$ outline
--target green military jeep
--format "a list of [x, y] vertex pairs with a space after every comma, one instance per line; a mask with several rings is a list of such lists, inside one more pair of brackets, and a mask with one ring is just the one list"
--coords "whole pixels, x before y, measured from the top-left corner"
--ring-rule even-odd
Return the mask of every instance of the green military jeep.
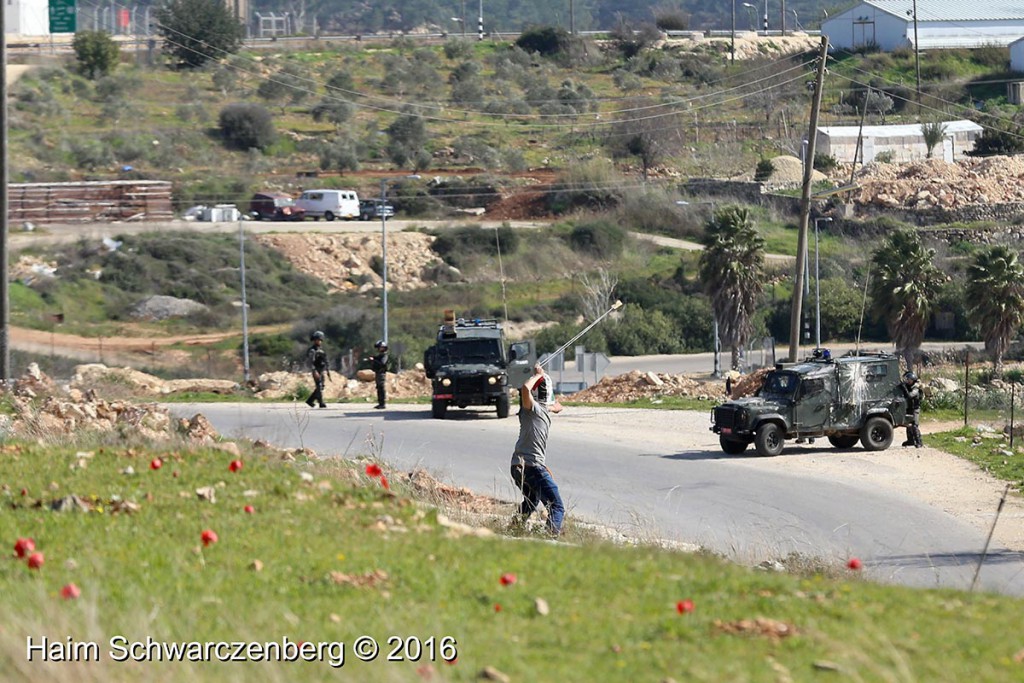
[[729, 401], [713, 409], [711, 430], [718, 434], [722, 450], [728, 454], [742, 454], [752, 442], [759, 456], [774, 456], [781, 453], [786, 439], [810, 439], [824, 436], [837, 448], [848, 449], [860, 441], [866, 450], [885, 450], [892, 444], [894, 428], [905, 425], [907, 401], [900, 387], [901, 375], [898, 357], [891, 354], [871, 353], [852, 354], [833, 359], [826, 351], [799, 363], [780, 363], [768, 374], [762, 387], [754, 396]]

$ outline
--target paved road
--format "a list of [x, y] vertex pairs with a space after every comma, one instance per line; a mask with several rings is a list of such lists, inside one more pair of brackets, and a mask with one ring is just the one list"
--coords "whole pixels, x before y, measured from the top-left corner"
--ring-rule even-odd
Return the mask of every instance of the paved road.
[[[695, 543], [749, 564], [795, 552], [840, 562], [853, 555], [863, 558], [869, 578], [915, 586], [968, 588], [985, 534], [941, 511], [898, 494], [786, 472], [784, 461], [747, 457], [724, 457], [708, 427], [708, 415], [694, 412], [574, 408], [558, 417], [550, 441], [551, 462], [571, 513], [612, 525], [629, 535]], [[297, 410], [293, 405], [214, 404], [194, 405], [168, 405], [175, 415], [205, 414], [223, 435], [267, 439], [282, 446], [309, 446], [322, 455], [356, 456], [373, 452], [399, 469], [423, 466], [445, 480], [506, 500], [516, 499], [506, 469], [518, 426], [516, 419], [498, 420], [489, 412], [455, 411], [453, 420], [435, 421], [426, 406], [393, 406], [385, 414], [359, 405], [337, 405], [322, 411]], [[1024, 596], [1024, 559], [1020, 554], [994, 547], [981, 574], [981, 588]], [[794, 458], [814, 447], [786, 448]]]

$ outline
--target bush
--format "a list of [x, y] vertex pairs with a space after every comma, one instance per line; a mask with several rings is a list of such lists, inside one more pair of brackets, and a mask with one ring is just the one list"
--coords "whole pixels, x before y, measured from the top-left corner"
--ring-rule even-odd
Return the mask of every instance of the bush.
[[622, 254], [627, 235], [624, 229], [608, 220], [603, 219], [575, 226], [569, 236], [569, 244], [574, 251], [584, 253], [603, 260], [613, 260]]
[[835, 170], [838, 166], [838, 161], [834, 156], [821, 153], [816, 153], [814, 157], [813, 168], [823, 173], [827, 174]]
[[762, 158], [757, 164], [755, 171], [754, 178], [755, 181], [762, 182], [768, 180], [774, 172], [775, 168], [771, 159], [766, 159]]
[[110, 73], [118, 64], [121, 49], [108, 33], [101, 31], [80, 31], [74, 34], [72, 46], [75, 53], [79, 72], [88, 79], [92, 80]]
[[464, 268], [471, 258], [482, 255], [496, 257], [498, 253], [499, 243], [502, 255], [507, 256], [517, 252], [520, 244], [520, 237], [518, 232], [509, 227], [497, 228], [497, 236], [493, 230], [468, 226], [441, 232], [431, 247], [444, 261], [457, 268]]
[[610, 353], [616, 355], [635, 355], [680, 353], [685, 349], [680, 341], [681, 335], [679, 330], [671, 319], [660, 311], [648, 311], [636, 304], [629, 303], [624, 307], [620, 319], [604, 331]]
[[993, 44], [987, 44], [970, 51], [970, 60], [976, 64], [991, 69], [1004, 70], [1008, 68], [1010, 59], [1009, 51], [1009, 47]]
[[661, 8], [654, 11], [655, 21], [657, 28], [663, 31], [684, 31], [689, 29], [690, 19], [689, 15], [677, 8]]
[[565, 54], [570, 50], [571, 38], [568, 32], [562, 28], [550, 26], [533, 26], [527, 28], [515, 42], [515, 46], [529, 53], [536, 53], [546, 57], [552, 57]]
[[243, 150], [253, 148], [265, 150], [274, 143], [276, 136], [271, 115], [265, 108], [257, 104], [249, 103], [232, 103], [222, 109], [219, 115], [219, 126], [222, 135], [228, 146]]
[[450, 38], [444, 43], [443, 50], [446, 58], [450, 60], [463, 60], [470, 59], [473, 55], [473, 46], [471, 41], [461, 38]]
[[581, 208], [600, 211], [616, 206], [621, 202], [621, 195], [618, 186], [621, 180], [608, 161], [591, 161], [580, 164], [572, 165], [556, 179], [555, 186], [559, 188], [547, 194], [546, 199], [549, 210], [555, 213], [562, 213]]
[[892, 163], [894, 159], [894, 153], [890, 150], [884, 150], [876, 154], [873, 161], [880, 163]]
[[677, 238], [699, 240], [703, 235], [705, 218], [695, 205], [683, 206], [676, 204], [675, 196], [666, 192], [652, 190], [645, 193], [635, 192], [626, 193], [615, 214], [618, 224], [628, 226], [635, 231], [665, 235]]

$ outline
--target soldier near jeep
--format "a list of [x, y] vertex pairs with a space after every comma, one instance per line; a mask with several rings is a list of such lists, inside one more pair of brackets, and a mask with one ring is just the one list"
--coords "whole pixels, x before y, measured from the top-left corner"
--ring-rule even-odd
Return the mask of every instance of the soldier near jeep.
[[917, 376], [913, 371], [906, 371], [903, 376], [903, 380], [900, 387], [907, 400], [907, 414], [906, 423], [907, 439], [902, 443], [903, 447], [912, 446], [923, 448], [923, 441], [919, 426], [921, 403], [922, 398]]
[[318, 404], [320, 408], [327, 408], [323, 396], [325, 377], [330, 378], [327, 355], [323, 347], [323, 343], [325, 336], [322, 331], [316, 330], [310, 337], [311, 345], [307, 352], [307, 360], [311, 368], [312, 377], [314, 384], [314, 390], [306, 400], [306, 404], [311, 408]]

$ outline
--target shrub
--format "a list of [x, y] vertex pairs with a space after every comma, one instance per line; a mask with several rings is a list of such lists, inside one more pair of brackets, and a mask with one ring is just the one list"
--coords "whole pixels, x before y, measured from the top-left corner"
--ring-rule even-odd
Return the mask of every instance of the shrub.
[[814, 157], [813, 168], [823, 173], [827, 174], [835, 170], [838, 166], [838, 162], [834, 156], [821, 153], [816, 153]]
[[757, 164], [755, 171], [754, 178], [755, 181], [762, 182], [768, 180], [774, 172], [775, 168], [773, 162], [769, 159], [762, 158]]
[[529, 53], [536, 53], [546, 57], [553, 57], [567, 53], [571, 43], [571, 38], [568, 32], [562, 28], [550, 26], [533, 26], [527, 28], [515, 42], [515, 46]]
[[569, 241], [570, 247], [575, 251], [584, 253], [605, 260], [611, 260], [621, 255], [623, 250], [627, 235], [624, 229], [610, 221], [604, 219], [578, 225], [570, 232]]
[[990, 69], [1005, 70], [1009, 65], [1010, 57], [1008, 47], [994, 44], [987, 44], [970, 51], [970, 60], [976, 64], [986, 67]]
[[618, 187], [620, 179], [609, 162], [603, 161], [590, 161], [580, 164], [572, 165], [555, 180], [555, 190], [546, 195], [548, 209], [555, 213], [563, 213], [579, 208], [585, 208], [593, 210], [604, 210], [618, 205], [622, 198]]
[[119, 47], [107, 32], [100, 31], [79, 31], [74, 36], [72, 46], [75, 53], [79, 71], [82, 75], [91, 80], [109, 74], [118, 64], [120, 53]]
[[265, 108], [257, 104], [249, 103], [232, 103], [222, 109], [219, 115], [219, 127], [224, 140], [229, 146], [244, 150], [252, 148], [266, 150], [274, 143], [276, 136], [271, 115]]
[[894, 159], [894, 153], [890, 150], [884, 150], [876, 154], [873, 161], [880, 163], [892, 163]]
[[450, 38], [444, 43], [443, 50], [446, 58], [450, 60], [465, 60], [473, 57], [473, 46], [471, 41], [461, 38]]
[[637, 355], [667, 353], [679, 353], [685, 350], [680, 340], [680, 332], [672, 320], [660, 311], [648, 311], [636, 304], [630, 303], [623, 308], [621, 317], [615, 324], [608, 327], [605, 332], [609, 352], [616, 355]]
[[457, 268], [463, 268], [471, 257], [482, 255], [497, 257], [499, 241], [502, 255], [507, 256], [518, 251], [520, 243], [519, 233], [508, 226], [497, 228], [497, 236], [493, 230], [468, 226], [441, 232], [431, 247], [446, 262]]
[[662, 8], [655, 10], [654, 14], [656, 27], [663, 31], [684, 31], [689, 29], [690, 19], [689, 15], [677, 8]]

